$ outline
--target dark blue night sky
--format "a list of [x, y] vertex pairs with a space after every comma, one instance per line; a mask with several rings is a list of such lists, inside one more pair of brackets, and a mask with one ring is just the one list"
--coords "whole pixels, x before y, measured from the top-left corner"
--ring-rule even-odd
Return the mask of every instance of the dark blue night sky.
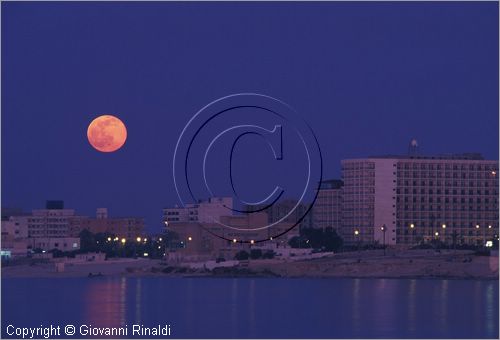
[[[158, 230], [161, 224], [161, 208], [178, 202], [172, 179], [172, 160], [175, 144], [182, 129], [193, 114], [212, 100], [236, 92], [258, 92], [282, 99], [303, 115], [317, 135], [324, 158], [324, 178], [339, 177], [341, 159], [380, 154], [404, 154], [411, 138], [417, 138], [424, 154], [480, 152], [487, 158], [498, 159], [498, 59], [498, 3], [247, 3], [8, 3], [2, 2], [2, 206], [21, 207], [26, 210], [43, 207], [45, 199], [64, 199], [65, 206], [93, 216], [96, 207], [108, 207], [112, 216], [136, 215], [146, 217], [149, 230]], [[98, 153], [86, 140], [86, 129], [91, 120], [101, 114], [112, 114], [121, 118], [128, 127], [128, 139], [123, 149], [111, 154]]]

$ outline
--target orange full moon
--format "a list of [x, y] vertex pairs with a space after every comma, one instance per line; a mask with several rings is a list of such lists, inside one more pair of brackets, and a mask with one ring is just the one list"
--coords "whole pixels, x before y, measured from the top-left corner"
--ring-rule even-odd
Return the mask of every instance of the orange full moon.
[[87, 136], [90, 144], [97, 150], [103, 152], [113, 152], [121, 148], [125, 143], [127, 136], [127, 131], [123, 122], [117, 117], [110, 115], [103, 115], [94, 119], [90, 124], [87, 130]]

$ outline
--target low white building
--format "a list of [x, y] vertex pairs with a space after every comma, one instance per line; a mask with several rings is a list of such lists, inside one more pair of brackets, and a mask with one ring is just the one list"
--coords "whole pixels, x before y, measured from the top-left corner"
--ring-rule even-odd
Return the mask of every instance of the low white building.
[[51, 250], [56, 249], [63, 251], [72, 251], [80, 249], [80, 239], [72, 237], [66, 237], [62, 238], [29, 238], [28, 240], [33, 250], [34, 249], [41, 249], [47, 251]]

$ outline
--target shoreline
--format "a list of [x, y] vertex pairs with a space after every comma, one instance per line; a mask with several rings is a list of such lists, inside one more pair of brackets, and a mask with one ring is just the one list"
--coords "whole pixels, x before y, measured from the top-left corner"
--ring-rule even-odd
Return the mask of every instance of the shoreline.
[[65, 263], [64, 270], [56, 273], [54, 261], [44, 263], [33, 261], [27, 263], [2, 265], [1, 272], [2, 278], [83, 278], [94, 279], [112, 277], [154, 277], [177, 278], [305, 278], [318, 279], [340, 278], [351, 279], [441, 279], [464, 280], [498, 280], [498, 257], [474, 255], [471, 251], [436, 252], [420, 251], [394, 252], [384, 256], [378, 251], [368, 251], [349, 253], [339, 253], [327, 258], [298, 260], [250, 260], [244, 266], [240, 264], [232, 267], [218, 267], [211, 270], [198, 266], [194, 268], [193, 263], [169, 263], [162, 260], [140, 259], [112, 259], [101, 262]]

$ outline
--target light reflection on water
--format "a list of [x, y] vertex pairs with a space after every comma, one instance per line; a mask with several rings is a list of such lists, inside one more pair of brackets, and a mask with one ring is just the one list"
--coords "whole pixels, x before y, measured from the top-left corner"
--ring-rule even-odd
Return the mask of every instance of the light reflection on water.
[[417, 280], [413, 279], [409, 281], [408, 294], [408, 312], [407, 310], [408, 315], [407, 319], [409, 335], [411, 337], [416, 337], [416, 321], [415, 323], [416, 317], [416, 298], [417, 300], [416, 291]]
[[2, 330], [5, 337], [5, 328], [9, 323], [23, 327], [53, 324], [85, 324], [97, 327], [119, 327], [124, 325], [141, 324], [150, 327], [171, 324], [172, 337], [267, 338], [287, 337], [322, 338], [394, 337], [405, 338], [498, 338], [498, 281], [444, 280], [339, 279], [199, 279], [145, 277], [140, 278], [44, 279], [2, 279]]

